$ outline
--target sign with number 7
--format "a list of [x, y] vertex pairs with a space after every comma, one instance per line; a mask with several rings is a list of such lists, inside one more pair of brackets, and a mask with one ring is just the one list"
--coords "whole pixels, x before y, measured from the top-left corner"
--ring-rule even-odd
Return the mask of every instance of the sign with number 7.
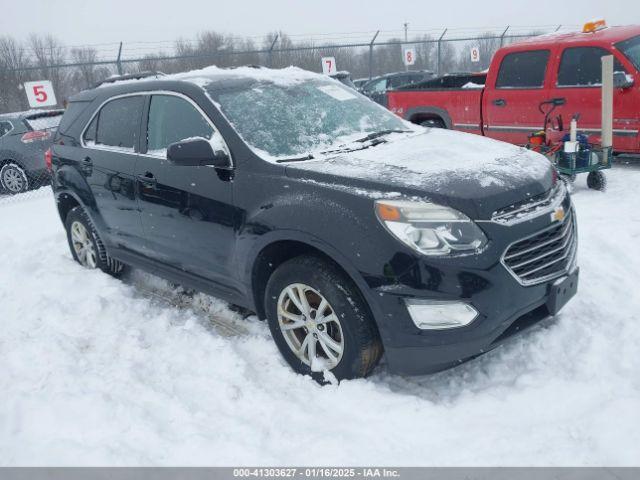
[[57, 103], [52, 83], [46, 79], [42, 81], [25, 82], [24, 87], [30, 107], [34, 108], [43, 107], [55, 106]]
[[327, 75], [331, 75], [335, 74], [337, 70], [335, 58], [333, 57], [322, 57], [322, 68], [323, 74]]

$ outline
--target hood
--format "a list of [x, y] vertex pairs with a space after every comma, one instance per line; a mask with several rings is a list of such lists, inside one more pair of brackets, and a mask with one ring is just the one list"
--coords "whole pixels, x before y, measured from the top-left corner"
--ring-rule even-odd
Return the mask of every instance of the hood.
[[287, 173], [290, 177], [315, 181], [339, 188], [349, 188], [356, 194], [374, 196], [378, 193], [398, 192], [403, 195], [419, 196], [434, 202], [453, 207], [476, 219], [489, 218], [494, 211], [545, 193], [553, 186], [552, 164], [544, 156], [526, 149], [476, 135], [440, 129], [426, 129], [418, 134], [394, 134], [387, 137], [388, 142], [361, 150], [337, 154], [288, 165]]

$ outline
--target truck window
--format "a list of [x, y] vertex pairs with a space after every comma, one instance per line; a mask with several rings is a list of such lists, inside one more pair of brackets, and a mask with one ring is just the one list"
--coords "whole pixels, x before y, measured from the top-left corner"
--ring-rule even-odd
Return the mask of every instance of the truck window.
[[[601, 57], [613, 54], [604, 48], [594, 47], [573, 47], [564, 49], [562, 56], [558, 73], [557, 86], [597, 86], [601, 85], [602, 79]], [[616, 58], [614, 65], [614, 71], [624, 71], [624, 68]]]
[[640, 36], [636, 36], [615, 45], [629, 60], [635, 67], [636, 69], [640, 70]]
[[496, 88], [539, 88], [543, 87], [549, 56], [550, 54], [548, 50], [537, 50], [539, 51], [516, 52], [508, 54], [503, 58], [496, 83]]

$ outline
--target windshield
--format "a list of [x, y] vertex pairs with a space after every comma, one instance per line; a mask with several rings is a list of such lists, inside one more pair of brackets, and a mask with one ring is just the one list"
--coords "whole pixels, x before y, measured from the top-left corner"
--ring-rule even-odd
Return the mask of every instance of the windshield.
[[316, 78], [281, 85], [262, 80], [257, 80], [223, 88], [217, 88], [213, 84], [205, 87], [210, 96], [217, 102], [225, 115], [244, 140], [262, 156], [278, 159], [300, 156], [329, 149], [361, 138], [366, 135], [386, 130], [408, 130], [406, 124], [400, 119], [360, 94], [334, 81]]
[[630, 60], [637, 70], [640, 70], [640, 36], [634, 37], [619, 43], [615, 46]]

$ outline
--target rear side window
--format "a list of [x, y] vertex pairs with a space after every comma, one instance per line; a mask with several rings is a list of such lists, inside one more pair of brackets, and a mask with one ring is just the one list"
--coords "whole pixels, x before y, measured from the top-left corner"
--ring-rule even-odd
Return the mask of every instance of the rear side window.
[[78, 117], [85, 109], [91, 102], [70, 102], [60, 120], [58, 131], [63, 134], [68, 133], [70, 128]]
[[12, 124], [9, 122], [0, 122], [0, 137], [2, 137], [11, 131], [13, 128]]
[[137, 141], [139, 127], [144, 101], [144, 96], [131, 96], [117, 99], [110, 101], [104, 105], [86, 130], [83, 139], [88, 146], [97, 145], [115, 147], [129, 151], [133, 151]]
[[154, 95], [151, 99], [149, 112], [147, 141], [148, 145], [147, 152], [153, 154], [164, 154], [167, 148], [171, 144], [188, 138], [199, 137], [210, 139], [214, 132], [210, 124], [196, 108], [188, 101], [180, 97], [169, 95]]
[[[612, 55], [612, 53], [602, 48], [596, 47], [575, 47], [565, 49], [562, 56], [558, 73], [557, 86], [599, 86], [602, 82], [602, 74], [601, 59], [603, 56]], [[624, 68], [616, 58], [614, 64], [614, 71], [620, 71], [624, 72]]]
[[549, 50], [538, 50], [540, 51], [517, 52], [511, 53], [505, 56], [501, 64], [496, 84], [496, 88], [539, 88], [543, 87], [549, 56]]

